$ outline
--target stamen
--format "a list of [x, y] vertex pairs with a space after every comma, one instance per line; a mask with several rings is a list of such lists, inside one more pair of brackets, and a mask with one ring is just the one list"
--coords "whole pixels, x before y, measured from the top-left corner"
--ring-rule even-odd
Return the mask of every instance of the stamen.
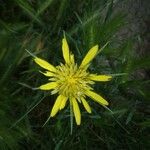
[[[89, 85], [93, 83], [89, 78], [89, 76], [88, 71], [87, 73], [85, 69], [80, 69], [76, 66], [78, 65], [73, 63], [71, 64], [60, 64], [60, 66], [57, 66], [57, 71], [54, 77], [51, 79], [49, 80], [56, 80], [54, 81], [58, 82], [58, 88], [59, 94], [63, 95], [67, 97], [72, 97], [79, 98], [80, 96], [84, 96], [84, 91], [88, 89], [91, 89]], [[56, 91], [55, 92], [53, 91], [52, 93], [55, 93]]]

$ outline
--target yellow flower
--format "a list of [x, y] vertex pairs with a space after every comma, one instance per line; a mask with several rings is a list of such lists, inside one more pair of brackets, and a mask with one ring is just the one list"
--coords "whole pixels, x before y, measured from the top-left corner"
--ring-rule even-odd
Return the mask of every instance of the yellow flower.
[[57, 113], [57, 112], [65, 107], [67, 102], [70, 102], [70, 105], [73, 110], [73, 111], [77, 125], [81, 125], [81, 115], [78, 103], [82, 103], [85, 109], [88, 113], [91, 113], [91, 109], [87, 101], [86, 102], [86, 97], [89, 97], [95, 101], [102, 105], [108, 105], [108, 102], [102, 97], [98, 94], [94, 92], [93, 91], [93, 87], [92, 89], [91, 85], [95, 84], [95, 81], [108, 81], [113, 77], [109, 75], [104, 75], [90, 74], [87, 70], [88, 66], [89, 67], [90, 63], [93, 59], [98, 53], [99, 52], [98, 45], [96, 45], [89, 50], [89, 51], [84, 58], [79, 66], [75, 63], [74, 56], [70, 51], [69, 48], [66, 38], [64, 37], [62, 41], [62, 51], [65, 62], [65, 64], [60, 63], [60, 65], [55, 67], [51, 64], [44, 60], [37, 57], [34, 57], [34, 61], [40, 66], [47, 70], [44, 72], [40, 72], [49, 78], [47, 83], [43, 85], [42, 85], [37, 89], [44, 90], [51, 90], [51, 94], [58, 94], [58, 96], [51, 111], [50, 116], [50, 117], [54, 117]]

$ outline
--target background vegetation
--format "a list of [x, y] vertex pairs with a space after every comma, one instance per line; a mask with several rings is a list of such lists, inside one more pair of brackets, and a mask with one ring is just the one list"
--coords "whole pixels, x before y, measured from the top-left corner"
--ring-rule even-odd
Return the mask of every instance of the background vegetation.
[[[150, 149], [148, 130], [149, 125], [150, 127], [148, 100], [150, 96], [149, 91], [149, 74], [148, 70], [150, 65], [150, 60], [147, 54], [147, 47], [143, 47], [144, 38], [148, 36], [146, 31], [144, 35], [137, 33], [131, 33], [131, 27], [127, 18], [128, 12], [123, 11], [118, 7], [123, 1], [115, 0], [24, 0], [0, 0], [0, 150], [24, 150], [28, 149], [33, 150], [38, 150], [56, 149], [54, 150], [71, 149], [75, 150], [84, 149], [91, 150], [106, 149], [110, 150], [123, 149], [127, 149], [132, 150], [137, 149], [146, 150]], [[54, 118], [50, 120], [46, 126], [42, 127], [48, 116], [55, 100], [55, 96], [51, 96], [50, 93], [41, 91], [33, 91], [30, 87], [36, 87], [45, 82], [44, 78], [38, 71], [38, 66], [33, 63], [32, 59], [25, 50], [26, 49], [39, 56], [46, 59], [56, 65], [63, 61], [61, 50], [61, 40], [63, 35], [63, 31], [65, 31], [71, 49], [75, 55], [78, 64], [92, 45], [99, 44], [102, 48], [108, 41], [109, 43], [93, 62], [90, 68], [92, 72], [112, 74], [121, 73], [126, 73], [126, 75], [120, 76], [116, 76], [111, 82], [99, 84], [95, 86], [96, 91], [101, 93], [110, 103], [109, 107], [113, 112], [106, 110], [94, 102], [90, 101], [92, 108], [92, 114], [88, 115], [82, 108], [82, 122], [81, 126], [74, 125], [73, 132], [70, 136], [70, 129], [69, 108], [65, 109]]]

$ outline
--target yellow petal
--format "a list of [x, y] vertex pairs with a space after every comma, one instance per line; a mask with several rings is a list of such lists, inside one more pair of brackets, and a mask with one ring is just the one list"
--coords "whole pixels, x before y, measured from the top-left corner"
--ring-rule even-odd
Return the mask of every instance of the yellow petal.
[[91, 74], [90, 77], [91, 80], [98, 81], [110, 81], [112, 78], [112, 76], [108, 75], [97, 75]]
[[62, 101], [60, 106], [60, 110], [64, 108], [66, 104], [67, 100], [67, 97], [63, 96]]
[[54, 73], [52, 72], [46, 71], [45, 73], [40, 71], [40, 73], [44, 74], [46, 76], [50, 77], [54, 76]]
[[37, 57], [35, 57], [34, 60], [37, 64], [43, 68], [53, 72], [57, 71], [56, 70], [56, 68], [52, 65], [46, 61]]
[[93, 61], [92, 60], [96, 55], [98, 51], [98, 45], [96, 45], [90, 49], [84, 58], [80, 66], [81, 67], [83, 67], [89, 64], [91, 62], [89, 61]]
[[82, 102], [84, 107], [88, 113], [91, 113], [91, 109], [87, 101], [83, 98], [81, 98]]
[[70, 62], [70, 57], [68, 56], [70, 56], [69, 52], [69, 48], [66, 38], [63, 38], [62, 43], [62, 49], [63, 55], [65, 62], [69, 64]]
[[70, 56], [70, 61], [73, 65], [75, 63], [74, 56], [72, 53]]
[[60, 107], [62, 100], [63, 96], [62, 98], [62, 95], [59, 95], [56, 100], [53, 107], [51, 112], [50, 117], [54, 117], [57, 113]]
[[55, 88], [59, 85], [55, 82], [51, 82], [40, 86], [39, 89], [44, 90], [50, 90]]
[[89, 97], [96, 101], [97, 102], [102, 105], [108, 105], [108, 102], [102, 97], [96, 93], [92, 91], [85, 91], [85, 94]]
[[80, 125], [81, 123], [81, 115], [79, 107], [77, 102], [75, 98], [73, 98], [71, 99], [73, 106], [73, 110], [75, 117], [75, 118], [77, 125]]

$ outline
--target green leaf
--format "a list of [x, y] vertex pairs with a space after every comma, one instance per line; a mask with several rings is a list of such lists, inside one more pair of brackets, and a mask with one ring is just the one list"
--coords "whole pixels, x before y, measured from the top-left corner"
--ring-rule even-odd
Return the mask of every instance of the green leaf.
[[41, 25], [42, 25], [42, 22], [41, 21], [36, 14], [35, 9], [34, 11], [34, 7], [33, 9], [26, 0], [15, 0], [16, 3], [29, 15], [33, 20], [34, 22], [34, 20]]
[[36, 16], [38, 16], [42, 14], [52, 3], [54, 0], [46, 0], [43, 2], [42, 0], [42, 3], [38, 9]]
[[149, 56], [145, 56], [145, 57], [137, 59], [133, 59], [130, 70], [133, 71], [140, 69], [150, 69], [150, 57]]

